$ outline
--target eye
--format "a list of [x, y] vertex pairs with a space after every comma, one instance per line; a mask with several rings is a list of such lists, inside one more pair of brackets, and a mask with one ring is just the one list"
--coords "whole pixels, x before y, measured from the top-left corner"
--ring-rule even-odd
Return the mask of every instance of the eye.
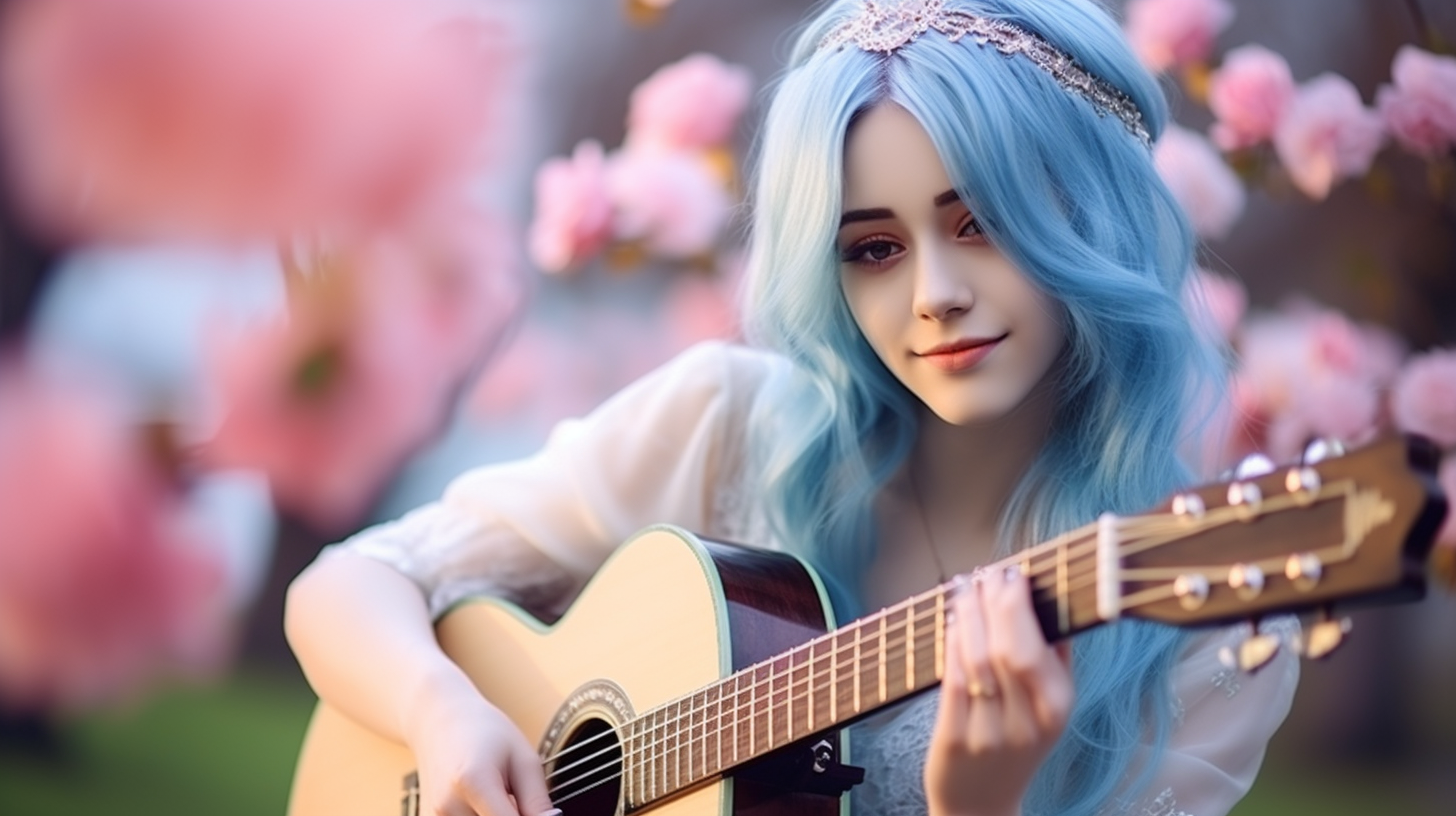
[[987, 243], [988, 239], [978, 220], [974, 216], [967, 214], [959, 226], [957, 232], [957, 238], [970, 239], [977, 243]]
[[884, 237], [873, 236], [860, 241], [841, 251], [840, 259], [842, 263], [853, 264], [874, 267], [885, 265], [892, 262], [894, 258], [904, 251], [904, 247], [897, 242]]

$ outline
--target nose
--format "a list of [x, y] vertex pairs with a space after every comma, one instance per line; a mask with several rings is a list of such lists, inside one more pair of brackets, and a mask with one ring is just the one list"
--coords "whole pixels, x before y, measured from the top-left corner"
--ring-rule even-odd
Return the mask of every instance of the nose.
[[943, 321], [970, 311], [976, 301], [969, 283], [951, 258], [931, 247], [917, 254], [912, 308], [919, 319]]

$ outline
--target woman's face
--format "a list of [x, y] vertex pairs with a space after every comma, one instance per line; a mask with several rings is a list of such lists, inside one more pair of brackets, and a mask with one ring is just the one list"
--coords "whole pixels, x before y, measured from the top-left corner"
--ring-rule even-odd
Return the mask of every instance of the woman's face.
[[996, 420], [1017, 407], [1049, 375], [1065, 344], [1064, 313], [1059, 304], [1042, 292], [984, 237], [974, 215], [958, 198], [931, 140], [915, 118], [899, 105], [884, 102], [862, 115], [847, 135], [844, 198], [838, 241], [842, 289], [861, 332], [889, 370], [939, 417], [952, 424], [967, 425]]

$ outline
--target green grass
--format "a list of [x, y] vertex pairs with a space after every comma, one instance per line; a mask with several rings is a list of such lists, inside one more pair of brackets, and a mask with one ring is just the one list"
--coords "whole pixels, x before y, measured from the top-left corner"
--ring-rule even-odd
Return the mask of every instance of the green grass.
[[[60, 731], [63, 757], [49, 760], [0, 747], [0, 815], [69, 816], [76, 814], [106, 814], [110, 816], [172, 816], [178, 814], [217, 816], [282, 816], [293, 767], [314, 698], [298, 679], [245, 670], [214, 686], [169, 690], [128, 713], [91, 717], [66, 725]], [[1360, 765], [1338, 768], [1322, 766], [1301, 755], [1296, 734], [1281, 733], [1274, 739], [1266, 765], [1249, 796], [1235, 808], [1233, 816], [1282, 816], [1307, 813], [1322, 816], [1359, 816], [1388, 813], [1427, 816], [1448, 812], [1449, 800], [1443, 803], [1410, 772], [1381, 771]]]
[[174, 814], [207, 814], [211, 816], [256, 816], [283, 813], [293, 767], [314, 697], [298, 682], [255, 672], [242, 672], [214, 686], [171, 690], [126, 713], [89, 717], [60, 727], [61, 755], [47, 758], [20, 753], [12, 747], [0, 753], [0, 813], [39, 816], [104, 813], [110, 816], [170, 816]]

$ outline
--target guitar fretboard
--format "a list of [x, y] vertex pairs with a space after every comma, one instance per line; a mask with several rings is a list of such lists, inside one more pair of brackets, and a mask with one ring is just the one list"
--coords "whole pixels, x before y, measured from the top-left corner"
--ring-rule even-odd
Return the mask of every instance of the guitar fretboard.
[[[956, 582], [949, 582], [863, 618], [683, 697], [643, 713], [623, 727], [624, 792], [630, 809], [670, 796], [777, 749], [846, 723], [939, 683], [944, 675], [944, 633]], [[1018, 568], [1033, 578], [1033, 604], [1048, 639], [1064, 637], [1098, 623], [1095, 592], [1086, 578], [1095, 568], [1095, 528], [1090, 525], [987, 568], [991, 571]]]

